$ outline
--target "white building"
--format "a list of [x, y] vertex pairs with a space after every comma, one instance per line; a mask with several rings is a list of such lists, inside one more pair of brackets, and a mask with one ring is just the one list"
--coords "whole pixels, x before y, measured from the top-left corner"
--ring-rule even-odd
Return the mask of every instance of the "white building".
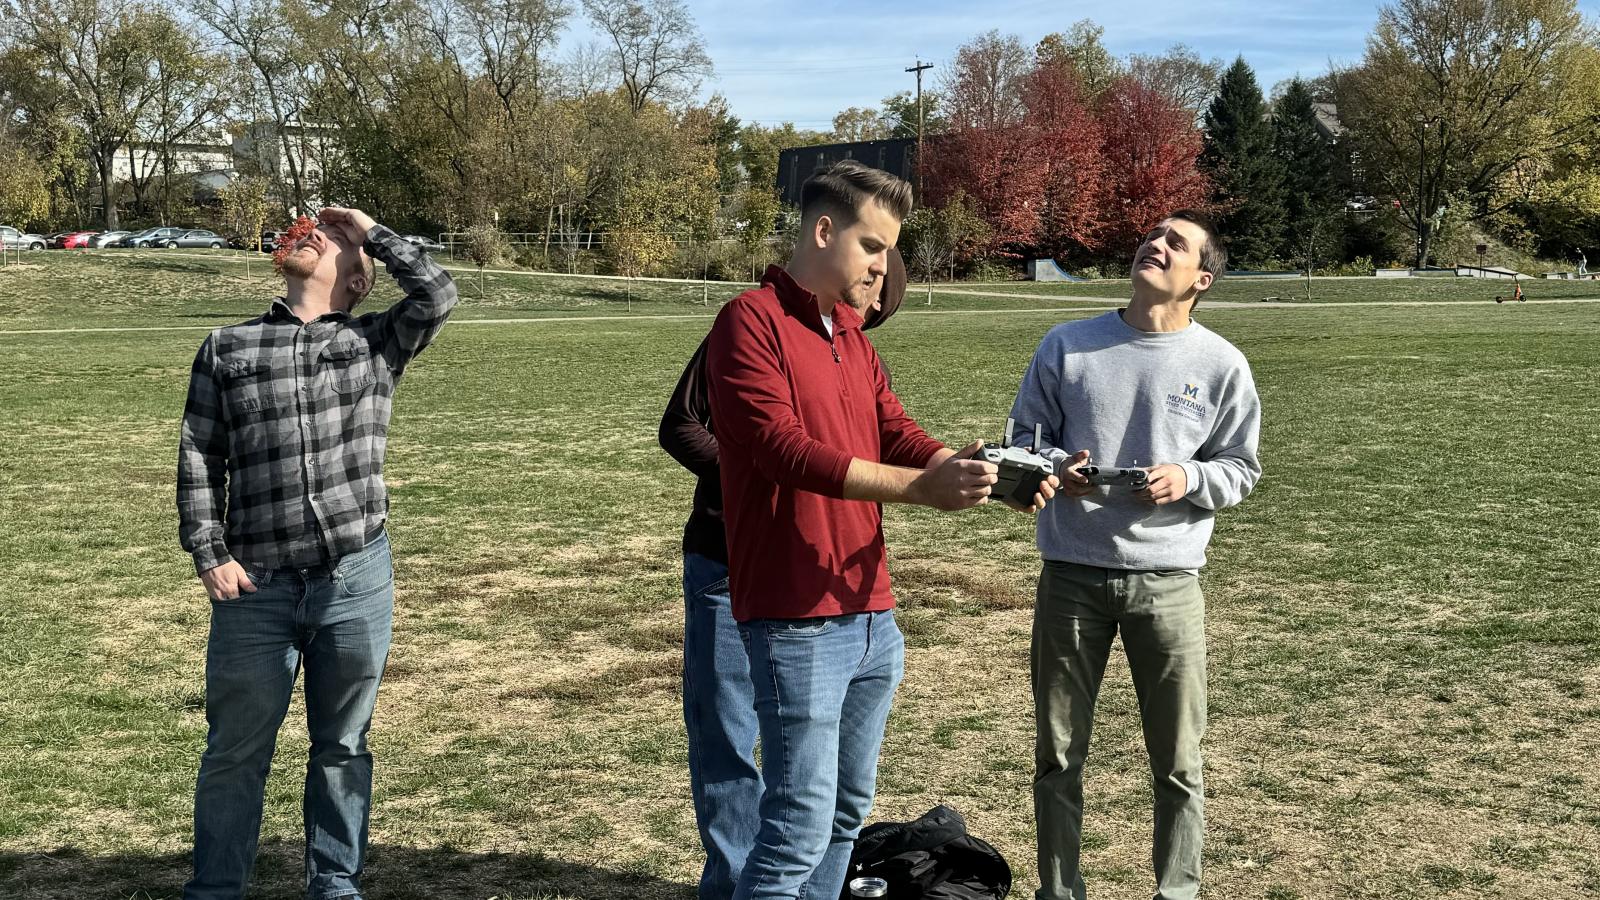
[[[290, 160], [294, 162], [308, 191], [315, 192], [320, 188], [326, 165], [338, 155], [338, 131], [336, 127], [316, 124], [289, 124], [284, 128], [288, 141], [280, 140], [276, 127], [271, 122], [258, 122], [242, 129], [232, 142], [233, 165], [254, 169], [264, 174], [276, 173], [286, 181], [291, 177]], [[285, 142], [289, 153], [285, 154]]]
[[[220, 139], [173, 145], [173, 174], [187, 174], [227, 168], [234, 166], [234, 151], [230, 144], [222, 143]], [[116, 184], [136, 179], [142, 181], [163, 174], [163, 163], [157, 145], [143, 142], [133, 142], [121, 148], [113, 158], [112, 177]]]

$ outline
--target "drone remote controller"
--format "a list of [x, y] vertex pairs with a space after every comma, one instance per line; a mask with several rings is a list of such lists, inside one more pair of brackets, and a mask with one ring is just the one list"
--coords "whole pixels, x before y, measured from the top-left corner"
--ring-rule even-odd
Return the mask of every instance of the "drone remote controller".
[[1032, 506], [1042, 484], [1055, 473], [1054, 462], [1036, 452], [1041, 441], [1042, 431], [1041, 426], [1035, 425], [1032, 450], [1011, 444], [1015, 420], [1007, 418], [1005, 438], [1002, 443], [987, 443], [973, 456], [976, 460], [994, 464], [999, 468], [998, 481], [991, 489], [991, 497], [1010, 500], [1024, 507]]
[[1148, 472], [1141, 468], [1123, 468], [1088, 464], [1076, 470], [1086, 478], [1091, 485], [1125, 485], [1136, 491], [1145, 489], [1148, 485]]

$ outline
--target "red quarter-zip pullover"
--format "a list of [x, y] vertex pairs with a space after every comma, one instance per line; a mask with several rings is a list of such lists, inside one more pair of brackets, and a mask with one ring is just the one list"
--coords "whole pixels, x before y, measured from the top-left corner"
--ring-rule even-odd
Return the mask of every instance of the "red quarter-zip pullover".
[[768, 268], [760, 288], [741, 295], [721, 309], [709, 338], [707, 356], [712, 413], [717, 429], [730, 561], [730, 587], [734, 618], [740, 621], [762, 618], [802, 618], [884, 610], [892, 607], [879, 504], [841, 499], [851, 458], [922, 469], [942, 447], [909, 417], [887, 383], [872, 344], [863, 333], [861, 318], [843, 302], [833, 306], [833, 336], [822, 321], [815, 296], [795, 282], [782, 267]]

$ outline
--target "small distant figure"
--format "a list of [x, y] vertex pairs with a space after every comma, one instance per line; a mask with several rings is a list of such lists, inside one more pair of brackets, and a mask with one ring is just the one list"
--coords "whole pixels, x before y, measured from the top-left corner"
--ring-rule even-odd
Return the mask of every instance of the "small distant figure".
[[1587, 262], [1586, 257], [1581, 248], [1578, 253], [1578, 258], [1577, 273], [1580, 277], [1587, 277]]

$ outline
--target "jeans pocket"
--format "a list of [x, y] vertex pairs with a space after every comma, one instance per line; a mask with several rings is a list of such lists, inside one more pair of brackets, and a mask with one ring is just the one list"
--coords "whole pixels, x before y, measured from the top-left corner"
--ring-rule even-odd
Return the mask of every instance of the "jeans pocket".
[[702, 601], [714, 598], [719, 601], [725, 601], [729, 593], [729, 579], [725, 577], [699, 588], [690, 595], [693, 599]]
[[392, 558], [385, 536], [361, 551], [343, 557], [332, 573], [332, 579], [339, 594], [346, 597], [369, 595], [384, 589], [393, 581]]
[[769, 635], [774, 638], [791, 637], [801, 638], [818, 636], [826, 633], [836, 627], [835, 619], [828, 617], [812, 617], [799, 619], [776, 619], [766, 620], [763, 624]]

